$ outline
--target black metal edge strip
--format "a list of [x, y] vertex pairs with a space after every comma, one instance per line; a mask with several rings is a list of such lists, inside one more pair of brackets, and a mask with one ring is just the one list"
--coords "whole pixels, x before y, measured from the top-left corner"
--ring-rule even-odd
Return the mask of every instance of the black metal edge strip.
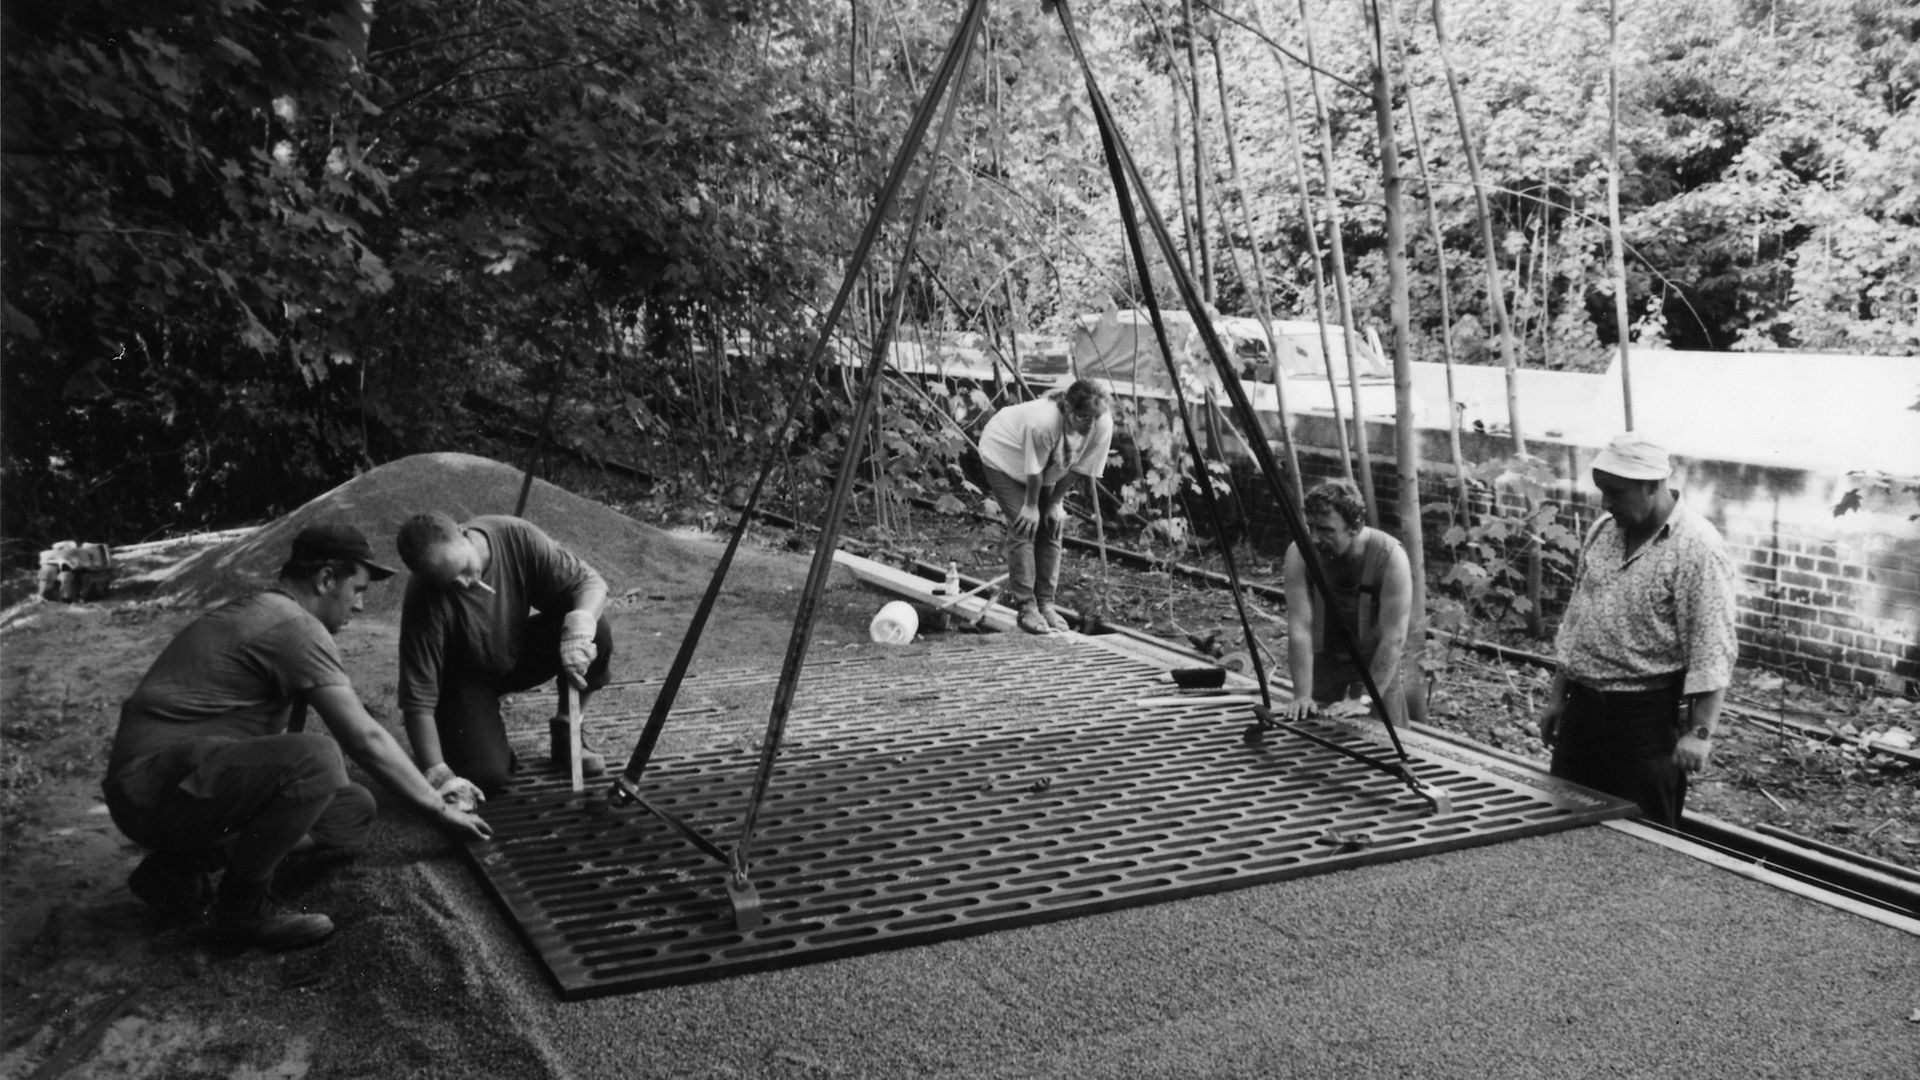
[[1682, 814], [1679, 834], [1723, 852], [1756, 862], [1810, 884], [1908, 916], [1920, 917], [1920, 887], [1822, 854], [1812, 850], [1764, 836], [1707, 815]]

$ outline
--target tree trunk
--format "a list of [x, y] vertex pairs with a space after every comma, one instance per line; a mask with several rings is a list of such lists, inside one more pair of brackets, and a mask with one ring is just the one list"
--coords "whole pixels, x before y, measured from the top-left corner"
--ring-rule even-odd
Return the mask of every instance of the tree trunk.
[[[1518, 365], [1515, 343], [1499, 278], [1498, 251], [1478, 153], [1456, 73], [1450, 59], [1444, 21], [1443, 0], [1431, 0], [1438, 48], [1459, 128], [1474, 192], [1485, 260], [1489, 305], [1494, 313], [1506, 374], [1510, 439], [1515, 456], [1527, 454], [1527, 448], [1518, 398]], [[1526, 615], [1529, 633], [1537, 637], [1544, 636], [1545, 625], [1541, 610], [1543, 572], [1538, 542], [1530, 542], [1527, 560], [1528, 609]], [[1531, 496], [1526, 499], [1530, 535], [1533, 504]]]
[[1468, 472], [1461, 444], [1460, 417], [1454, 380], [1455, 357], [1451, 335], [1452, 316], [1448, 270], [1443, 235], [1440, 228], [1418, 115], [1406, 70], [1405, 40], [1396, 5], [1389, 4], [1387, 10], [1404, 83], [1407, 87], [1407, 109], [1422, 189], [1426, 223], [1436, 262], [1436, 278], [1441, 310], [1441, 337], [1447, 404], [1450, 455], [1453, 468], [1456, 504], [1455, 512], [1463, 521], [1470, 510]]
[[1360, 489], [1364, 498], [1370, 524], [1378, 526], [1380, 521], [1358, 379], [1357, 358], [1359, 343], [1350, 299], [1342, 229], [1342, 215], [1335, 186], [1330, 119], [1320, 87], [1311, 17], [1307, 0], [1299, 0], [1303, 35], [1309, 67], [1309, 83], [1314, 101], [1319, 132], [1324, 193], [1327, 201], [1328, 224], [1335, 288], [1345, 345], [1352, 405], [1353, 443]]
[[[1422, 688], [1427, 601], [1419, 488], [1419, 433], [1415, 425], [1409, 345], [1410, 323], [1402, 186], [1393, 120], [1386, 42], [1376, 0], [1361, 0], [1373, 41], [1373, 93], [1381, 166], [1385, 215], [1396, 412], [1395, 423], [1400, 537], [1409, 561], [1412, 589], [1411, 611], [1401, 673], [1409, 692]], [[1425, 721], [1424, 694], [1411, 692], [1404, 698], [1412, 719]], [[1388, 716], [1395, 714], [1385, 701], [1380, 703]]]
[[[1356, 481], [1339, 398], [1338, 385], [1331, 363], [1331, 344], [1327, 331], [1328, 310], [1323, 255], [1318, 239], [1318, 229], [1311, 201], [1305, 162], [1305, 152], [1301, 145], [1287, 59], [1278, 48], [1270, 44], [1270, 52], [1281, 82], [1297, 196], [1311, 262], [1316, 329], [1322, 349], [1324, 372], [1327, 380], [1341, 467], [1346, 479]], [[1258, 6], [1249, 9], [1253, 24], [1264, 37], [1270, 37], [1261, 22]], [[1276, 378], [1280, 377], [1280, 354], [1275, 353]]]
[[1194, 218], [1198, 225], [1198, 245], [1201, 269], [1201, 296], [1210, 304], [1215, 301], [1215, 286], [1209, 235], [1207, 230], [1208, 172], [1204, 135], [1205, 128], [1200, 71], [1195, 38], [1197, 34], [1192, 12], [1192, 0], [1182, 0], [1184, 18], [1187, 31], [1187, 48], [1190, 85], [1195, 196]]
[[1171, 107], [1172, 134], [1171, 145], [1178, 196], [1181, 206], [1180, 211], [1190, 275], [1198, 276], [1198, 258], [1196, 252], [1196, 225], [1189, 211], [1192, 202], [1188, 199], [1184, 159], [1186, 142], [1181, 119], [1181, 99], [1187, 96], [1172, 60], [1172, 52], [1169, 44], [1169, 79], [1173, 92]]
[[[1221, 109], [1223, 141], [1227, 151], [1234, 197], [1239, 207], [1249, 243], [1249, 255], [1259, 296], [1258, 313], [1273, 363], [1273, 372], [1281, 438], [1296, 501], [1305, 497], [1293, 436], [1292, 419], [1288, 409], [1284, 381], [1279, 364], [1280, 347], [1272, 326], [1271, 294], [1246, 194], [1247, 189], [1240, 164], [1219, 36], [1209, 38]], [[1232, 253], [1231, 230], [1223, 230], [1228, 239], [1228, 252]], [[1249, 437], [1264, 438], [1264, 432], [1256, 429]]]
[[1629, 312], [1619, 196], [1620, 176], [1618, 146], [1617, 142], [1619, 117], [1617, 34], [1617, 0], [1609, 0], [1608, 73], [1608, 206], [1612, 272], [1614, 280], [1614, 307], [1617, 329], [1620, 370], [1625, 429], [1631, 431], [1634, 427], [1629, 360]]
[[1477, 148], [1456, 73], [1451, 61], [1444, 21], [1443, 0], [1431, 0], [1439, 53], [1460, 133], [1474, 193], [1485, 261], [1489, 305], [1493, 312], [1502, 356], [1506, 371], [1510, 436], [1514, 452], [1521, 455], [1527, 452], [1517, 394], [1517, 354], [1503, 289], [1499, 279], [1498, 248]]
[[1541, 332], [1542, 366], [1550, 369], [1554, 366], [1551, 360], [1551, 296], [1553, 271], [1551, 237], [1552, 184], [1550, 178], [1544, 185], [1539, 232], [1539, 252], [1537, 263], [1539, 285], [1538, 316]]

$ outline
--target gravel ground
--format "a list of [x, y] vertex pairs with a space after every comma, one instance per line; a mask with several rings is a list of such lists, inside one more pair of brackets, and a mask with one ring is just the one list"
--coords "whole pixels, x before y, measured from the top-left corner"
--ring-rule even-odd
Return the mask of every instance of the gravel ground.
[[[120, 702], [163, 643], [224, 585], [272, 566], [275, 541], [298, 527], [290, 517], [205, 553], [155, 551], [148, 580], [99, 605], [29, 605], [0, 612], [5, 721], [0, 731], [0, 1015], [0, 1076], [300, 1077], [1503, 1076], [1908, 1076], [1920, 1053], [1920, 948], [1915, 937], [1748, 881], [1601, 827], [743, 978], [576, 1004], [558, 1002], [508, 924], [431, 825], [389, 804], [371, 851], [346, 866], [289, 867], [281, 889], [341, 924], [320, 948], [280, 955], [225, 950], [196, 928], [162, 925], [123, 889], [138, 856], [99, 811], [97, 774]], [[596, 561], [616, 584], [613, 614], [629, 674], [665, 670], [719, 551], [715, 538], [674, 531], [702, 513], [642, 505], [627, 519], [592, 501], [540, 488], [534, 514]], [[694, 664], [776, 663], [786, 645], [806, 560], [775, 535], [749, 544]], [[391, 487], [378, 471], [328, 496], [388, 535], [402, 508], [436, 504], [459, 513], [499, 509], [518, 481], [509, 469], [456, 454]], [[1077, 556], [1070, 563], [1070, 599], [1179, 636], [1230, 624], [1221, 595], [1153, 574], [1125, 586]], [[1881, 841], [1911, 836], [1913, 776], [1842, 758], [1830, 770], [1847, 791], [1884, 790], [1846, 819]], [[375, 714], [390, 722], [397, 626], [380, 599], [341, 638], [349, 666]], [[866, 647], [865, 622], [882, 598], [835, 579], [818, 614], [815, 652]], [[864, 537], [997, 573], [992, 537], [971, 526], [937, 540], [903, 530]], [[1814, 799], [1825, 752], [1752, 740], [1787, 766], [1754, 782], [1780, 801]], [[1523, 707], [1475, 700], [1505, 674], [1443, 687], [1447, 715], [1507, 717], [1488, 730], [1524, 749]]]
[[[1730, 696], [1734, 711], [1720, 730], [1708, 770], [1694, 780], [1687, 809], [1744, 826], [1766, 824], [1901, 866], [1920, 869], [1920, 767], [1872, 748], [1872, 737], [1920, 748], [1920, 701], [1788, 682], [1770, 673], [1742, 667]], [[1083, 551], [1069, 551], [1062, 569], [1063, 603], [1214, 655], [1246, 651], [1238, 614], [1228, 592], [1167, 571], [1137, 570]], [[1550, 683], [1550, 671], [1534, 663], [1500, 659], [1463, 647], [1447, 648], [1437, 643], [1430, 650], [1433, 674], [1429, 722], [1486, 745], [1545, 764], [1549, 756], [1535, 729], [1538, 707]], [[965, 518], [922, 513], [912, 518], [911, 528], [886, 531], [857, 527], [850, 534], [875, 548], [936, 564], [956, 561], [964, 573], [986, 579], [1001, 573], [997, 527]], [[1270, 659], [1285, 657], [1284, 607], [1249, 593], [1249, 618]], [[1236, 555], [1242, 581], [1280, 587], [1279, 554], [1242, 551]], [[1838, 744], [1791, 734], [1740, 717], [1746, 715], [1784, 716], [1843, 738]], [[1484, 634], [1526, 655], [1551, 653], [1551, 642], [1519, 639], [1511, 630]], [[1181, 562], [1224, 575], [1221, 560], [1189, 552]]]

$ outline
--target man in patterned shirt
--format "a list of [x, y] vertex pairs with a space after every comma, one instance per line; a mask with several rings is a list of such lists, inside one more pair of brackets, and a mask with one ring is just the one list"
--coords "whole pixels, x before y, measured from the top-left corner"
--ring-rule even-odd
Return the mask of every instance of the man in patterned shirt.
[[1551, 775], [1635, 801], [1650, 821], [1677, 828], [1690, 774], [1705, 766], [1718, 713], [1737, 657], [1733, 564], [1716, 529], [1685, 505], [1667, 483], [1672, 468], [1665, 449], [1641, 435], [1617, 435], [1592, 463], [1605, 515], [1586, 536], [1576, 569], [1574, 591], [1556, 637], [1557, 670], [1548, 702], [1539, 719], [1540, 738], [1552, 749]]

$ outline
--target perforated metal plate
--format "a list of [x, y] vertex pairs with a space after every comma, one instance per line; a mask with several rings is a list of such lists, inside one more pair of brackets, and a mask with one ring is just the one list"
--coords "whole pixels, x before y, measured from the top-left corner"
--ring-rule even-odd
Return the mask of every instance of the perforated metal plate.
[[[1162, 668], [1091, 637], [965, 637], [808, 665], [751, 851], [753, 876], [767, 921], [751, 933], [736, 932], [722, 866], [643, 809], [609, 807], [605, 780], [571, 794], [563, 777], [536, 770], [484, 806], [496, 838], [467, 854], [566, 999], [583, 998], [822, 960], [1499, 841], [1626, 815], [1630, 805], [1404, 733], [1417, 777], [1449, 795], [1452, 811], [1441, 815], [1394, 777], [1280, 729], [1249, 745], [1241, 736], [1253, 718], [1246, 698], [1183, 697]], [[731, 850], [746, 804], [777, 673], [735, 672], [686, 680], [663, 746], [641, 783], [645, 796]], [[613, 686], [592, 701], [588, 730], [613, 763], [631, 751], [655, 687]], [[1317, 722], [1316, 732], [1378, 755], [1391, 752], [1372, 728]], [[546, 747], [524, 742], [521, 758], [543, 764]]]

